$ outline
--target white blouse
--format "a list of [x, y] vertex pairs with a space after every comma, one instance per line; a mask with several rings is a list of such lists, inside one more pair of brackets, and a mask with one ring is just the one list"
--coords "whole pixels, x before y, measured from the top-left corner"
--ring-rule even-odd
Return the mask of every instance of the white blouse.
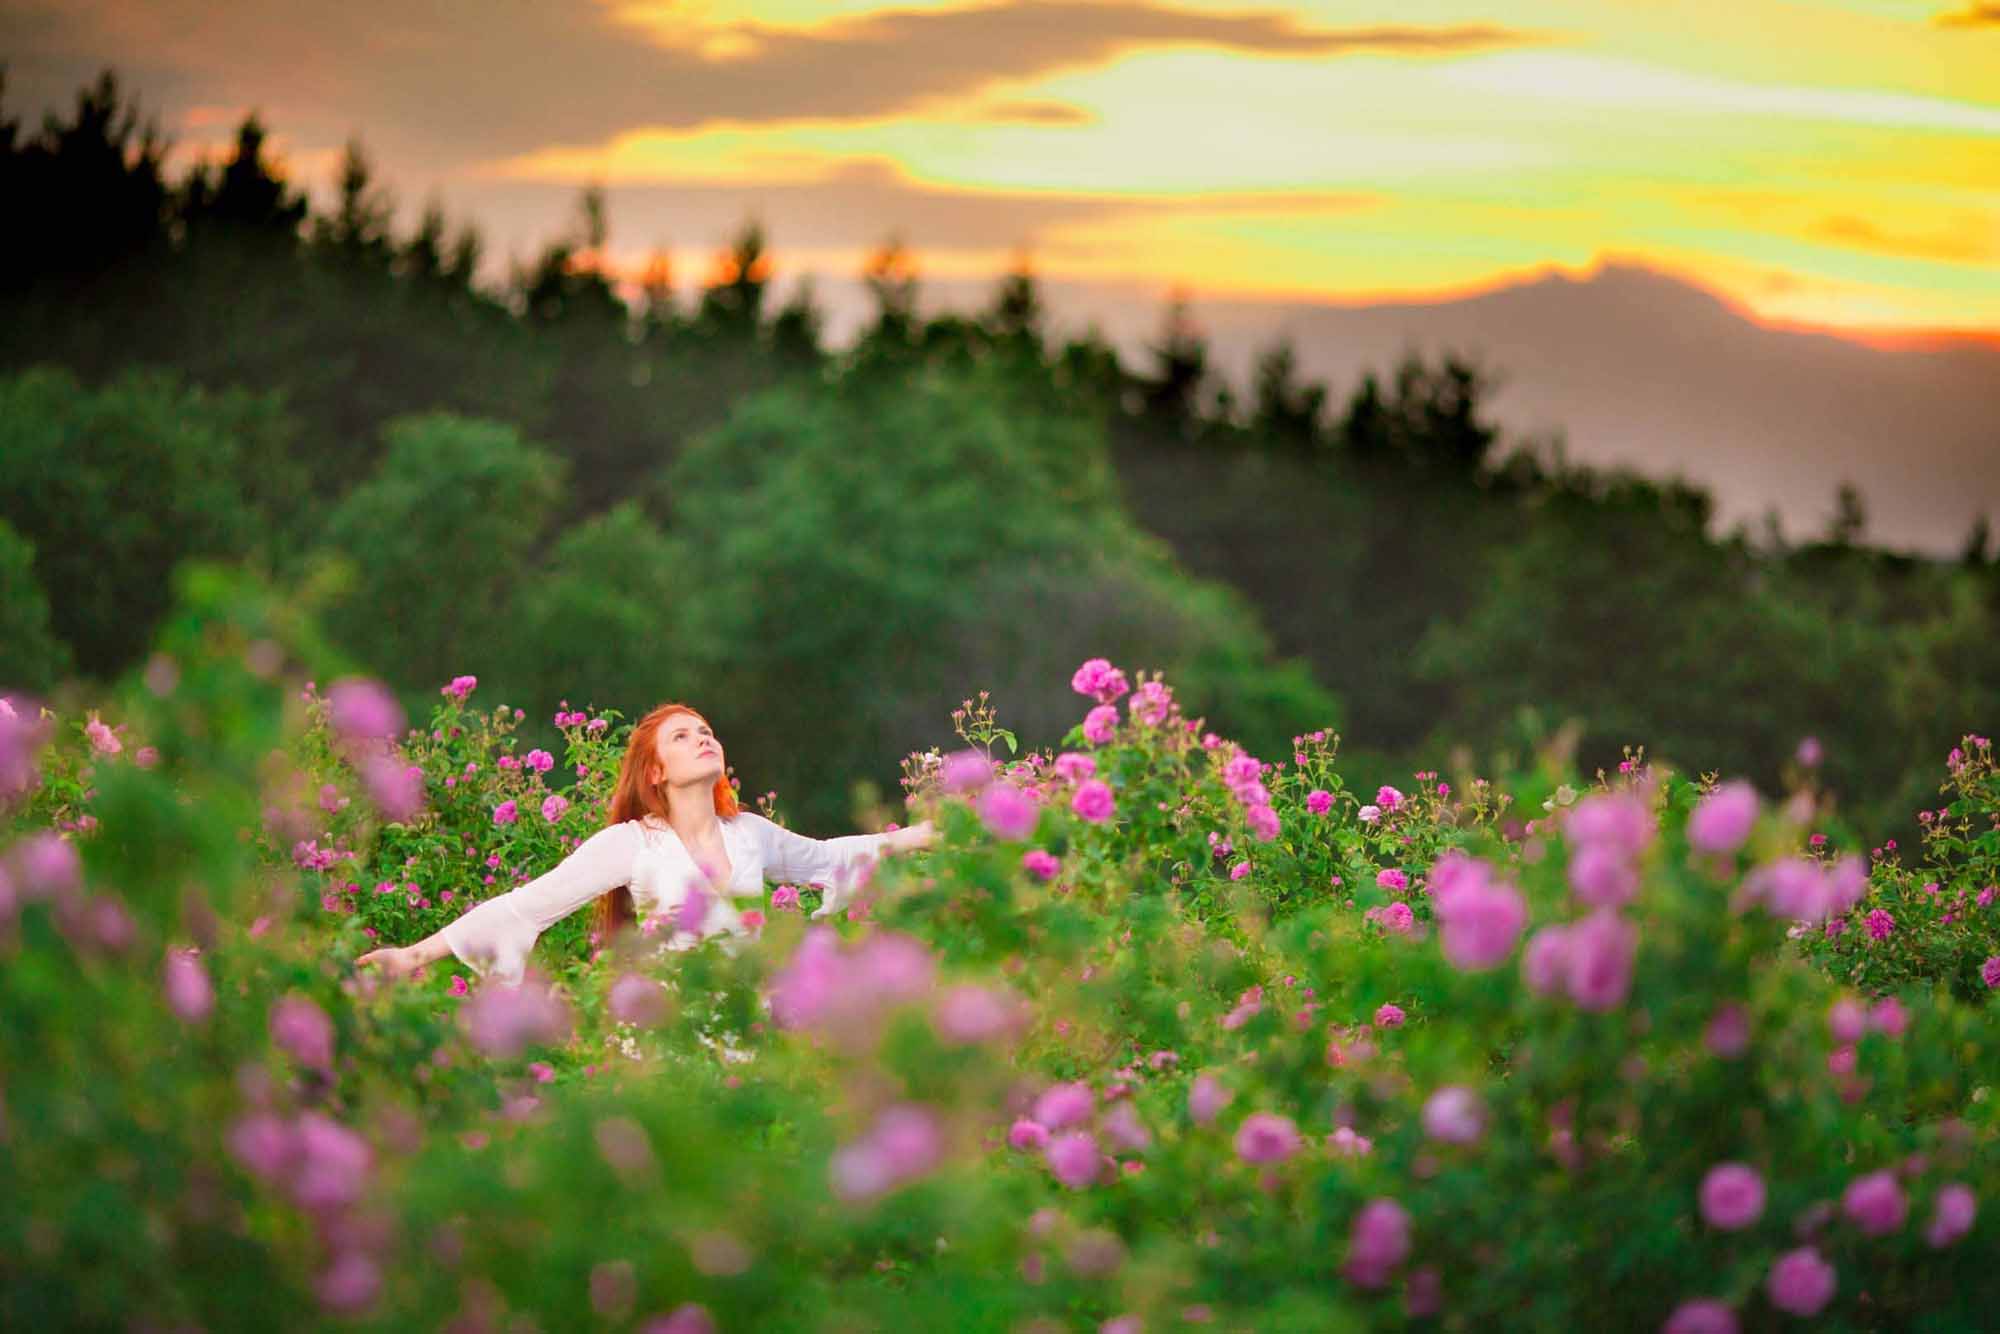
[[687, 949], [709, 935], [747, 936], [732, 898], [762, 898], [765, 880], [818, 885], [826, 894], [815, 918], [837, 910], [883, 849], [887, 833], [852, 835], [819, 840], [797, 834], [760, 815], [746, 811], [718, 822], [730, 864], [725, 894], [714, 895], [698, 932], [676, 930], [669, 924], [692, 886], [710, 882], [670, 825], [651, 817], [608, 826], [589, 837], [544, 875], [480, 903], [444, 927], [442, 934], [455, 956], [478, 973], [512, 985], [521, 981], [528, 953], [541, 932], [571, 912], [617, 887], [628, 887], [642, 928], [656, 929], [669, 949]]

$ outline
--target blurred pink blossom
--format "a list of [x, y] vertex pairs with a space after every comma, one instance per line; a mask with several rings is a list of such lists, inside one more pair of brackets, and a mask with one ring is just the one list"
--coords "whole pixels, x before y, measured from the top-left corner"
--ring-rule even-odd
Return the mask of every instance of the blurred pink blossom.
[[1025, 1117], [1015, 1120], [1009, 1128], [1008, 1143], [1014, 1150], [1027, 1152], [1040, 1151], [1048, 1142], [1050, 1137], [1048, 1129], [1039, 1122]]
[[1654, 835], [1653, 819], [1645, 802], [1631, 792], [1608, 792], [1587, 796], [1571, 809], [1563, 825], [1563, 833], [1574, 847], [1604, 846], [1627, 858], [1636, 857], [1650, 844]]
[[169, 1009], [185, 1023], [196, 1024], [204, 1021], [213, 1010], [215, 999], [214, 990], [200, 961], [191, 950], [168, 949], [163, 968], [163, 989]]
[[835, 1193], [848, 1200], [866, 1200], [931, 1172], [943, 1157], [943, 1136], [935, 1113], [921, 1104], [907, 1103], [891, 1105], [880, 1113], [866, 1135], [836, 1151], [828, 1165]]
[[1188, 1097], [1189, 1117], [1198, 1124], [1206, 1125], [1212, 1122], [1223, 1107], [1232, 1100], [1233, 1094], [1213, 1075], [1203, 1072], [1192, 1081]]
[[607, 1006], [614, 1021], [645, 1027], [652, 1027], [662, 1022], [667, 1016], [667, 998], [663, 987], [656, 981], [637, 973], [628, 972], [620, 976], [612, 985], [607, 995]]
[[699, 1304], [690, 1302], [682, 1304], [665, 1316], [652, 1319], [640, 1328], [639, 1334], [716, 1334], [716, 1325], [706, 1309]]
[[1062, 1129], [1089, 1120], [1094, 1104], [1094, 1097], [1088, 1084], [1080, 1082], [1066, 1082], [1052, 1085], [1037, 1098], [1032, 1113], [1033, 1119], [1052, 1131]]
[[1970, 1231], [1977, 1212], [1976, 1200], [1972, 1189], [1963, 1183], [1953, 1182], [1940, 1186], [1934, 1198], [1933, 1215], [1925, 1230], [1925, 1242], [1933, 1248], [1942, 1248], [1954, 1243]]
[[968, 748], [955, 751], [944, 758], [940, 768], [940, 778], [943, 789], [951, 793], [961, 793], [981, 788], [993, 778], [993, 763], [986, 754], [976, 749]]
[[1688, 842], [1698, 852], [1714, 855], [1734, 853], [1748, 838], [1759, 810], [1759, 799], [1753, 786], [1745, 780], [1736, 780], [1719, 786], [1700, 801], [1690, 815], [1687, 825]]
[[1830, 1033], [1837, 1043], [1854, 1043], [1860, 1040], [1866, 1030], [1866, 1012], [1858, 1002], [1851, 998], [1841, 998], [1828, 1009], [1827, 1020]]
[[81, 882], [81, 861], [74, 844], [54, 832], [42, 831], [23, 838], [12, 850], [12, 861], [18, 893], [27, 901], [43, 900], [73, 891]]
[[367, 678], [352, 677], [333, 682], [326, 693], [329, 704], [329, 722], [344, 742], [392, 739], [403, 730], [405, 722], [403, 710], [391, 692], [379, 682]]
[[1044, 1158], [1056, 1179], [1071, 1190], [1079, 1190], [1091, 1185], [1103, 1169], [1103, 1157], [1093, 1136], [1088, 1131], [1074, 1130], [1052, 1137], [1044, 1149]]
[[1595, 908], [1616, 908], [1636, 897], [1640, 884], [1638, 871], [1625, 850], [1608, 843], [1592, 843], [1580, 846], [1572, 854], [1567, 866], [1568, 880], [1579, 902]]
[[529, 1045], [554, 1043], [563, 1040], [570, 1032], [571, 1018], [567, 1005], [536, 977], [531, 976], [514, 986], [491, 980], [481, 985], [459, 1014], [470, 1040], [485, 1054], [502, 1060], [516, 1057]]
[[1739, 1230], [1757, 1221], [1765, 1208], [1766, 1192], [1762, 1178], [1754, 1169], [1742, 1163], [1726, 1162], [1712, 1167], [1704, 1177], [1699, 1188], [1698, 1199], [1702, 1216], [1709, 1226], [1724, 1231]]
[[1025, 1025], [1027, 1017], [1022, 1006], [1013, 996], [998, 989], [971, 984], [963, 984], [944, 989], [933, 1005], [931, 1016], [934, 1029], [947, 1042], [964, 1045], [988, 1042], [1011, 1037]]
[[1734, 1312], [1726, 1303], [1712, 1299], [1693, 1299], [1684, 1302], [1675, 1308], [1661, 1328], [1661, 1334], [1738, 1334], [1739, 1324]]
[[316, 1281], [314, 1290], [323, 1308], [337, 1315], [353, 1315], [367, 1310], [377, 1299], [381, 1291], [382, 1279], [378, 1264], [365, 1253], [357, 1250], [347, 1250], [338, 1254]]
[[1704, 1032], [1704, 1044], [1711, 1053], [1722, 1059], [1736, 1059], [1747, 1051], [1750, 1041], [1750, 1024], [1747, 1010], [1741, 1005], [1729, 1003], [1716, 1008]]
[[1836, 1289], [1836, 1273], [1812, 1246], [1803, 1246], [1782, 1254], [1771, 1266], [1765, 1282], [1765, 1292], [1774, 1307], [1790, 1314], [1804, 1316], [1816, 1315], [1830, 1302]]
[[1079, 784], [1072, 798], [1071, 808], [1080, 818], [1093, 823], [1104, 823], [1112, 817], [1115, 807], [1114, 797], [1110, 786], [1101, 780], [1092, 778]]
[[1301, 1138], [1295, 1124], [1288, 1117], [1268, 1112], [1255, 1112], [1246, 1117], [1235, 1136], [1234, 1147], [1239, 1157], [1246, 1162], [1260, 1164], [1279, 1162], [1293, 1155], [1300, 1148]]
[[1611, 910], [1603, 909], [1568, 927], [1565, 937], [1565, 981], [1569, 996], [1580, 1009], [1600, 1013], [1622, 1004], [1630, 991], [1637, 940], [1637, 928]]
[[298, 1164], [291, 1182], [292, 1196], [307, 1211], [319, 1211], [347, 1206], [360, 1198], [373, 1162], [373, 1151], [367, 1141], [351, 1129], [318, 1112], [306, 1112], [297, 1121]]
[[331, 1021], [316, 1003], [301, 995], [293, 994], [280, 999], [269, 1011], [268, 1023], [271, 1039], [301, 1064], [318, 1070], [330, 1070], [333, 1062], [334, 1029]]
[[387, 819], [399, 822], [408, 820], [421, 810], [423, 802], [423, 770], [418, 766], [409, 764], [389, 754], [377, 753], [368, 756], [360, 763], [363, 784], [371, 800]]
[[235, 1122], [224, 1137], [230, 1154], [250, 1172], [268, 1181], [276, 1181], [288, 1172], [299, 1151], [297, 1136], [292, 1126], [276, 1115], [268, 1112], [255, 1112]]
[[1341, 1273], [1362, 1288], [1379, 1288], [1386, 1285], [1390, 1273], [1407, 1259], [1411, 1244], [1411, 1220], [1407, 1211], [1394, 1200], [1378, 1197], [1364, 1204], [1353, 1220], [1346, 1257]]
[[1430, 879], [1434, 911], [1441, 924], [1440, 943], [1446, 958], [1463, 971], [1477, 971], [1495, 967], [1510, 955], [1527, 919], [1526, 904], [1517, 888], [1494, 879], [1492, 866], [1455, 850], [1443, 854], [1431, 868]]
[[999, 838], [1011, 840], [1024, 839], [1032, 833], [1036, 825], [1038, 813], [1035, 803], [1018, 788], [1008, 782], [996, 782], [985, 787], [978, 798], [977, 809], [982, 822], [989, 831]]
[[1873, 1236], [1885, 1235], [1901, 1228], [1908, 1213], [1908, 1201], [1892, 1170], [1885, 1169], [1858, 1177], [1849, 1184], [1842, 1197], [1842, 1212], [1862, 1233]]
[[1425, 1132], [1429, 1137], [1446, 1143], [1469, 1144], [1477, 1142], [1483, 1134], [1486, 1120], [1485, 1108], [1478, 1096], [1471, 1088], [1459, 1084], [1441, 1088], [1432, 1094], [1423, 1106], [1421, 1119]]

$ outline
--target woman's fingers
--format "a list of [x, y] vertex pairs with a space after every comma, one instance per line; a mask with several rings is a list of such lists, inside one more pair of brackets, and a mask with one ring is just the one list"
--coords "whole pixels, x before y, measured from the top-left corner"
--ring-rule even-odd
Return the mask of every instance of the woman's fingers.
[[401, 977], [411, 970], [407, 966], [406, 952], [399, 948], [380, 948], [364, 953], [356, 958], [357, 967], [374, 966], [390, 977]]

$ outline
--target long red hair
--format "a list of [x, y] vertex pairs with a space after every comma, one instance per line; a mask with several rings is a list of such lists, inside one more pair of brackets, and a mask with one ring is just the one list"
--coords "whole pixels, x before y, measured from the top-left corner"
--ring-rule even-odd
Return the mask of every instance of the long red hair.
[[[616, 825], [650, 815], [666, 821], [670, 813], [667, 787], [650, 781], [650, 771], [657, 762], [657, 735], [662, 725], [673, 716], [686, 713], [702, 719], [698, 711], [683, 703], [673, 702], [657, 706], [641, 718], [633, 728], [613, 790], [607, 825]], [[599, 897], [595, 906], [594, 923], [600, 944], [608, 944], [616, 931], [637, 921], [629, 888], [621, 886]], [[715, 813], [723, 819], [735, 818], [740, 805], [726, 775], [718, 777], [714, 786]]]

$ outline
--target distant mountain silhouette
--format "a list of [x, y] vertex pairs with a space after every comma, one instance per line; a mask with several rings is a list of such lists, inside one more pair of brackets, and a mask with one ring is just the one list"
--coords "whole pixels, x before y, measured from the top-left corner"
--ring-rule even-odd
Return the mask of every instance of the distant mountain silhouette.
[[[1461, 350], [1503, 377], [1492, 412], [1514, 435], [1563, 431], [1570, 459], [1601, 465], [1625, 464], [1653, 476], [1683, 475], [1713, 491], [1721, 528], [1743, 521], [1758, 529], [1769, 506], [1794, 540], [1824, 533], [1842, 479], [1860, 487], [1869, 512], [1865, 540], [1897, 549], [1956, 554], [1979, 513], [2000, 519], [2000, 340], [1942, 337], [1894, 347], [1759, 324], [1700, 286], [1643, 266], [1612, 262], [1579, 279], [1557, 272], [1455, 300], [1360, 305], [1194, 299], [1193, 314], [1212, 340], [1212, 363], [1240, 387], [1257, 352], [1283, 331], [1295, 340], [1302, 372], [1327, 381], [1341, 401], [1365, 369], [1388, 370], [1406, 348]], [[1057, 324], [1077, 328], [1094, 318], [1137, 367], [1160, 322], [1161, 296], [1139, 288], [1047, 283], [1044, 292]], [[969, 305], [986, 294], [972, 285], [927, 283], [928, 305]]]

